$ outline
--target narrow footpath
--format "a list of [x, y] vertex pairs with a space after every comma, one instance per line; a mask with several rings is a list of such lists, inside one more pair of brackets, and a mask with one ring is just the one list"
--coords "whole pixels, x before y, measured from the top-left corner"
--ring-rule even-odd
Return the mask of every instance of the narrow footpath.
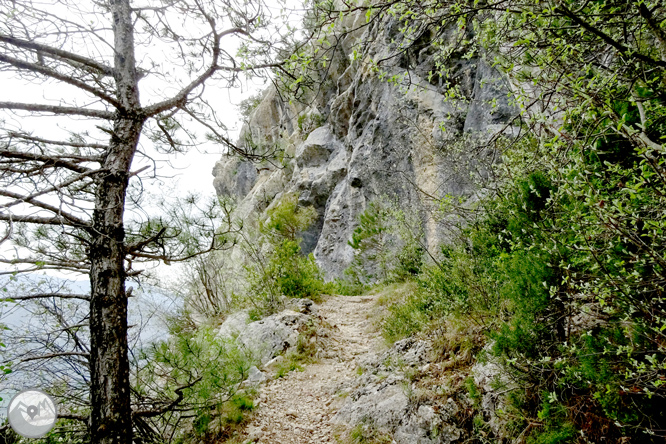
[[372, 323], [373, 312], [376, 308], [376, 295], [338, 296], [330, 297], [318, 306], [319, 314], [333, 329], [331, 335], [333, 340], [317, 363], [306, 365], [303, 372], [293, 371], [284, 377], [270, 381], [261, 386], [256, 413], [251, 420], [241, 441], [268, 444], [336, 443], [341, 430], [330, 421], [344, 401], [345, 392], [340, 389], [357, 375], [358, 364], [364, 356], [378, 349], [382, 342]]

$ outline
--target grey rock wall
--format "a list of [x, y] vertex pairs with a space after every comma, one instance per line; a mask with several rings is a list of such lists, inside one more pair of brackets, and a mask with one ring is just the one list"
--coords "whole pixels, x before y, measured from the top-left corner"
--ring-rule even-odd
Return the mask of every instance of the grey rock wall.
[[[481, 141], [498, 131], [510, 131], [510, 121], [516, 113], [508, 99], [508, 87], [491, 68], [479, 59], [461, 60], [455, 65], [455, 81], [466, 95], [464, 100], [447, 100], [441, 80], [427, 81], [427, 74], [435, 64], [427, 46], [419, 52], [389, 59], [384, 66], [389, 73], [409, 72], [410, 84], [399, 87], [380, 78], [368, 65], [369, 58], [378, 59], [389, 54], [396, 29], [396, 23], [385, 23], [344, 38], [321, 92], [309, 105], [287, 105], [280, 102], [275, 92], [270, 90], [243, 130], [244, 138], [250, 133], [255, 141], [280, 147], [287, 156], [282, 165], [252, 164], [227, 156], [218, 163], [213, 172], [217, 194], [235, 197], [239, 203], [237, 213], [243, 218], [263, 211], [286, 192], [298, 192], [302, 204], [314, 206], [320, 218], [304, 235], [304, 252], [312, 252], [329, 279], [340, 276], [353, 259], [353, 251], [347, 243], [357, 225], [358, 217], [371, 201], [385, 195], [419, 217], [422, 222], [426, 245], [434, 247], [447, 238], [446, 228], [441, 219], [432, 217], [437, 207], [437, 200], [447, 195], [473, 201], [480, 189], [470, 181], [470, 170], [482, 170], [483, 163], [491, 154]], [[304, 114], [323, 116], [324, 125], [305, 135], [298, 129], [297, 117]], [[359, 42], [374, 42], [365, 46], [361, 56], [352, 61], [347, 56]]]

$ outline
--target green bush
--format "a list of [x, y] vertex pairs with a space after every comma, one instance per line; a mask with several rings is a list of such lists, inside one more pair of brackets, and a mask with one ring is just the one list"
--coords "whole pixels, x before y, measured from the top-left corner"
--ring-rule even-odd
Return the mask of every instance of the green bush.
[[464, 233], [467, 238], [476, 237], [471, 249], [466, 245], [444, 247], [438, 264], [426, 267], [422, 266], [418, 275], [412, 278], [418, 286], [400, 302], [389, 307], [389, 313], [382, 325], [384, 335], [390, 342], [416, 334], [420, 331], [438, 327], [443, 320], [450, 318], [464, 319], [474, 326], [483, 328], [487, 331], [492, 331], [499, 323], [500, 312], [506, 309], [507, 304], [502, 302], [502, 289], [499, 264], [500, 258], [499, 252], [487, 245], [483, 245], [483, 236], [478, 232], [469, 229]]
[[573, 442], [577, 434], [575, 428], [572, 423], [567, 420], [568, 411], [566, 407], [552, 398], [551, 394], [543, 393], [541, 407], [537, 415], [543, 426], [529, 436], [528, 443], [533, 444], [560, 444]]
[[274, 255], [271, 259], [271, 268], [277, 278], [276, 283], [282, 294], [288, 297], [297, 298], [315, 298], [321, 294], [324, 288], [322, 275], [311, 254], [307, 256], [301, 256], [300, 247], [295, 241], [284, 240], [274, 251]]
[[338, 282], [338, 291], [342, 294], [360, 294], [371, 286], [381, 283], [400, 282], [415, 278], [420, 272], [423, 266], [424, 249], [421, 244], [423, 236], [420, 219], [408, 214], [385, 197], [371, 202], [359, 216], [357, 226], [352, 234], [352, 239], [347, 243], [354, 249], [354, 257], [349, 267], [345, 270], [343, 279]]
[[[185, 442], [223, 433], [227, 426], [238, 423], [242, 417], [241, 412], [253, 409], [252, 399], [238, 391], [241, 383], [247, 378], [249, 369], [256, 362], [233, 341], [220, 339], [214, 329], [200, 328], [194, 331], [182, 331], [142, 352], [139, 360], [143, 365], [136, 376], [135, 398], [138, 405], [167, 405], [175, 402], [165, 414], [157, 417], [151, 427], [145, 426], [146, 430], [161, 430]], [[191, 428], [182, 427], [182, 420], [186, 423], [189, 417]]]
[[315, 129], [320, 127], [325, 124], [326, 120], [325, 117], [317, 113], [312, 113], [310, 114], [303, 114], [298, 117], [297, 124], [300, 131], [304, 139]]
[[316, 218], [315, 209], [299, 207], [297, 195], [285, 195], [276, 206], [266, 212], [265, 218], [259, 222], [260, 246], [251, 249], [252, 263], [246, 267], [250, 298], [258, 315], [268, 315], [278, 310], [282, 305], [281, 297], [317, 299], [326, 289], [321, 272], [316, 264], [312, 255], [304, 256], [301, 251], [299, 234], [310, 226]]
[[[578, 225], [573, 215], [585, 220], [594, 217], [580, 199], [571, 199], [570, 191], [554, 186], [542, 171], [515, 180], [502, 199], [487, 202], [485, 215], [462, 232], [461, 242], [443, 249], [439, 266], [423, 270], [417, 280], [419, 287], [401, 303], [393, 306], [383, 326], [385, 336], [393, 340], [440, 326], [444, 318], [483, 325], [493, 343], [492, 354], [503, 364], [509, 378], [531, 388], [514, 407], [517, 416], [542, 425], [528, 429], [528, 443], [555, 443], [572, 442], [581, 430], [588, 436], [618, 439], [628, 435], [654, 442], [640, 432], [648, 420], [655, 424], [664, 421], [664, 399], [661, 395], [664, 366], [654, 322], [662, 322], [644, 314], [658, 299], [652, 297], [653, 289], [640, 286], [656, 269], [637, 255], [636, 249], [614, 237], [603, 224]], [[651, 201], [635, 194], [624, 205], [637, 207]], [[520, 434], [527, 426], [524, 421], [511, 429]], [[580, 405], [585, 405], [585, 413], [573, 415]]]
[[478, 407], [481, 401], [482, 396], [479, 390], [474, 381], [474, 377], [468, 377], [465, 381], [465, 386], [470, 397], [475, 407]]
[[431, 298], [424, 292], [419, 289], [409, 295], [403, 300], [389, 306], [389, 315], [382, 321], [382, 332], [385, 339], [390, 343], [413, 335], [427, 328], [435, 317], [443, 315], [436, 307], [437, 302]]
[[366, 292], [369, 287], [363, 284], [350, 272], [351, 268], [349, 268], [344, 271], [344, 278], [337, 278], [330, 283], [333, 291], [334, 292], [341, 295], [345, 295], [349, 296], [360, 295]]
[[247, 414], [255, 409], [255, 404], [253, 399], [245, 394], [235, 394], [229, 402], [227, 410], [223, 416], [223, 422], [229, 425], [238, 425], [243, 423], [247, 418]]

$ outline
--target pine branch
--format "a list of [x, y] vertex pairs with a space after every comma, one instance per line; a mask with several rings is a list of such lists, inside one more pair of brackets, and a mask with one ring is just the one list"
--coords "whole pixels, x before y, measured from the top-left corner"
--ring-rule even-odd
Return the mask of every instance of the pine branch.
[[27, 103], [7, 102], [0, 102], [0, 109], [5, 109], [15, 111], [25, 111], [39, 113], [50, 113], [58, 115], [75, 115], [106, 120], [113, 120], [115, 115], [115, 114], [107, 111], [82, 108], [78, 107], [68, 107], [49, 105]]
[[107, 76], [114, 76], [114, 69], [104, 64], [88, 58], [66, 51], [49, 46], [4, 35], [0, 35], [0, 41], [21, 48], [33, 50], [40, 53], [51, 55], [62, 60], [74, 62], [83, 65]]
[[56, 168], [63, 167], [78, 173], [85, 173], [87, 174], [93, 171], [89, 168], [77, 164], [76, 161], [87, 162], [89, 158], [81, 157], [77, 158], [72, 156], [56, 156], [37, 154], [28, 152], [5, 149], [0, 149], [0, 158], [7, 158], [41, 162]]
[[109, 95], [93, 87], [86, 83], [39, 64], [32, 63], [28, 62], [1, 54], [0, 55], [0, 62], [3, 62], [22, 70], [43, 75], [71, 85], [90, 93], [117, 108], [121, 108], [119, 102]]
[[151, 417], [158, 416], [166, 412], [175, 408], [184, 398], [184, 390], [193, 386], [203, 378], [199, 377], [189, 383], [178, 388], [173, 391], [177, 394], [177, 398], [173, 400], [164, 406], [158, 409], [154, 410], [139, 410], [132, 412], [132, 417]]
[[7, 203], [0, 205], [0, 208], [6, 208], [26, 202], [30, 202], [34, 199], [40, 196], [65, 189], [75, 183], [87, 178], [91, 175], [97, 171], [91, 171], [91, 172], [78, 175], [58, 184], [34, 193]]
[[17, 193], [4, 190], [0, 190], [0, 196], [14, 198], [38, 208], [52, 212], [67, 219], [71, 222], [76, 223], [78, 226], [87, 225], [88, 222], [68, 212], [62, 210], [62, 208], [53, 206], [44, 202], [39, 201], [34, 198]]
[[249, 33], [241, 28], [234, 28], [218, 33], [214, 30], [214, 21], [211, 25], [215, 37], [213, 46], [211, 50], [213, 58], [207, 70], [171, 98], [147, 107], [143, 111], [145, 116], [152, 117], [173, 108], [183, 106], [187, 103], [189, 94], [202, 85], [218, 71], [224, 71], [228, 72], [239, 73], [251, 70], [257, 70], [271, 68], [276, 68], [283, 65], [280, 63], [270, 63], [257, 65], [247, 68], [218, 66], [218, 62], [221, 51], [220, 44], [220, 40], [224, 37], [231, 34], [240, 34], [251, 37]]
[[40, 293], [36, 294], [22, 296], [16, 296], [8, 297], [3, 300], [16, 301], [22, 301], [40, 299], [54, 298], [69, 299], [75, 299], [87, 301], [90, 301], [90, 295], [78, 294], [52, 293]]
[[[50, 145], [66, 146], [76, 148], [87, 148], [100, 149], [104, 150], [108, 149], [108, 145], [87, 143], [81, 143], [51, 140], [20, 133], [13, 132], [9, 132], [8, 135], [13, 138], [17, 138], [28, 141]], [[99, 162], [103, 159], [98, 156], [60, 156], [63, 158], [67, 158], [75, 160], [94, 162]]]
[[89, 228], [90, 224], [86, 222], [80, 223], [75, 223], [63, 217], [43, 217], [28, 215], [17, 215], [0, 212], [0, 221], [5, 221], [15, 223], [24, 223], [49, 225], [64, 226], [69, 226], [79, 228]]
[[158, 233], [144, 240], [132, 245], [127, 246], [126, 249], [127, 252], [130, 253], [138, 252], [151, 243], [156, 241], [163, 236], [166, 231], [166, 228], [162, 228]]
[[44, 355], [37, 356], [26, 358], [21, 359], [20, 362], [23, 363], [32, 361], [39, 360], [51, 359], [61, 357], [76, 356], [83, 357], [86, 359], [90, 359], [90, 353], [72, 352], [61, 352], [59, 353], [55, 353]]

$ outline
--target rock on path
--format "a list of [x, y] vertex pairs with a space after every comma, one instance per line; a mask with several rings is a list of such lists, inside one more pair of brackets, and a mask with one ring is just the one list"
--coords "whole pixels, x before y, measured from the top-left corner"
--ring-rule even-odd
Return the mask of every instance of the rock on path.
[[371, 318], [375, 306], [375, 296], [332, 296], [319, 306], [319, 313], [327, 323], [333, 326], [333, 345], [324, 353], [326, 357], [321, 359], [319, 363], [307, 365], [303, 372], [294, 371], [282, 378], [271, 381], [260, 388], [259, 407], [247, 427], [245, 438], [240, 442], [255, 442], [265, 444], [296, 444], [337, 442], [334, 437], [337, 426], [329, 422], [344, 401], [345, 391], [340, 389], [347, 386], [355, 378], [358, 364], [364, 356], [378, 349], [382, 342], [378, 333], [374, 331]]

